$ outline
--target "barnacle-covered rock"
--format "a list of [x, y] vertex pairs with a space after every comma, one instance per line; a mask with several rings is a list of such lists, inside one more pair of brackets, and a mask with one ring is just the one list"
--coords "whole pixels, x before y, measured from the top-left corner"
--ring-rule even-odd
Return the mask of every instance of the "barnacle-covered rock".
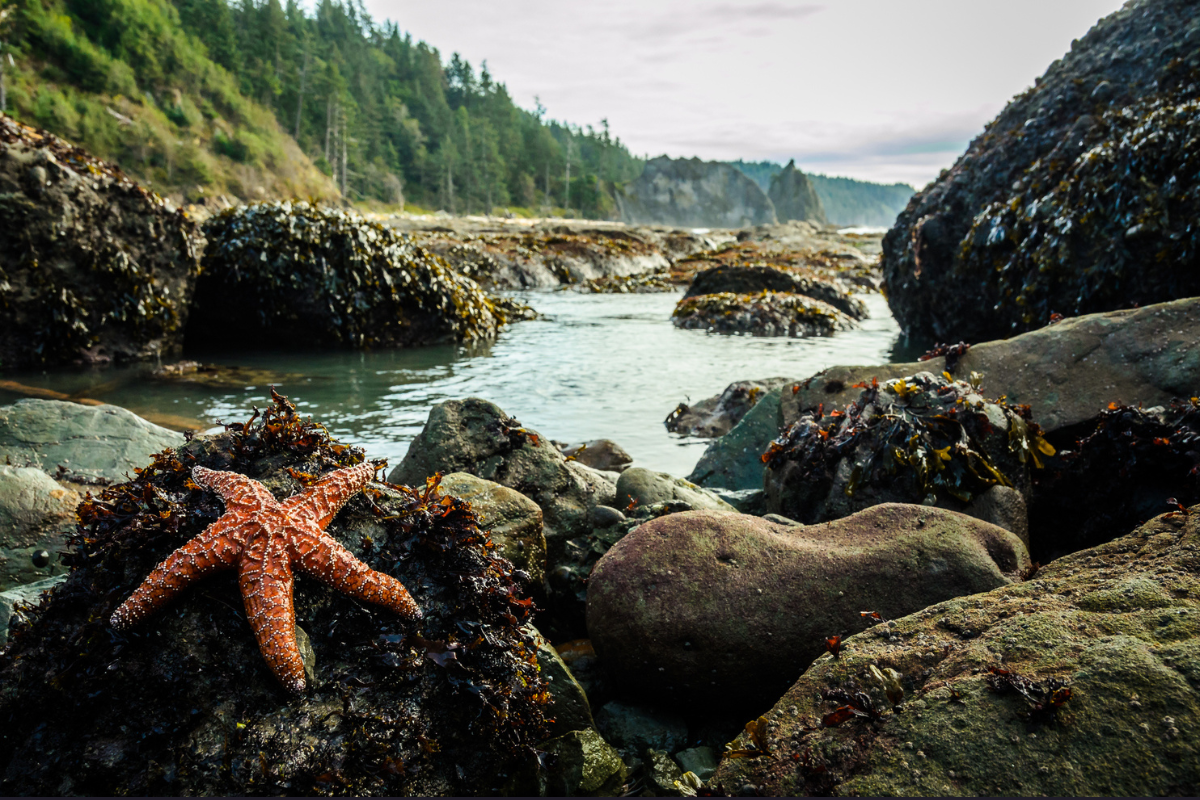
[[679, 288], [664, 271], [657, 271], [650, 273], [621, 276], [605, 276], [587, 280], [578, 286], [581, 293], [611, 294], [620, 293], [633, 293], [637, 294], [652, 293], [675, 292]]
[[781, 293], [765, 290], [756, 294], [742, 294], [724, 293], [699, 295], [681, 300], [673, 311], [672, 322], [677, 328], [698, 329], [721, 334], [747, 334], [757, 336], [784, 336], [791, 337], [824, 336], [856, 327], [854, 320], [829, 304], [801, 294]]
[[181, 348], [191, 292], [198, 269], [196, 226], [187, 216], [129, 178], [117, 168], [48, 133], [36, 131], [0, 113], [0, 315], [6, 320], [0, 328], [0, 367], [7, 369], [105, 361], [145, 360], [171, 354]]
[[208, 347], [215, 343], [242, 344], [251, 339], [263, 345], [369, 347], [409, 346], [492, 338], [509, 319], [527, 318], [516, 306], [489, 296], [471, 279], [460, 274], [407, 237], [351, 212], [318, 208], [307, 203], [273, 202], [240, 207], [222, 212], [204, 223], [208, 241], [188, 331], [188, 342]]
[[1037, 546], [1033, 556], [1043, 564], [1066, 553], [1105, 542], [1169, 508], [1200, 503], [1200, 399], [1193, 398], [1147, 409], [1112, 404], [1091, 420], [1075, 428], [1077, 435], [1047, 462], [1046, 469], [1035, 474], [1030, 521]]
[[455, 795], [498, 793], [509, 776], [537, 764], [533, 746], [544, 734], [544, 715], [550, 696], [538, 670], [537, 643], [528, 624], [533, 605], [520, 592], [511, 564], [498, 556], [467, 502], [440, 493], [435, 480], [416, 489], [375, 483], [349, 501], [325, 530], [365, 563], [404, 582], [425, 615], [415, 624], [300, 576], [294, 589], [298, 637], [309, 675], [307, 694], [289, 697], [266, 666], [246, 620], [235, 574], [212, 575], [174, 606], [119, 634], [109, 625], [110, 614], [159, 561], [223, 514], [221, 501], [189, 480], [194, 465], [251, 475], [278, 497], [290, 496], [325, 473], [364, 460], [362, 452], [339, 443], [278, 396], [263, 416], [160, 454], [130, 482], [112, 486], [81, 504], [70, 577], [13, 629], [0, 659], [0, 786], [5, 794], [166, 795], [322, 794]]
[[796, 421], [763, 453], [767, 510], [807, 523], [837, 519], [881, 502], [923, 503], [971, 513], [971, 502], [997, 484], [1028, 494], [1031, 470], [1054, 452], [1025, 409], [987, 401], [969, 384], [922, 372], [914, 376], [864, 385], [858, 399], [844, 408], [809, 412]]
[[837, 282], [765, 265], [749, 266], [718, 266], [698, 272], [685, 294], [685, 299], [700, 295], [725, 293], [744, 294], [754, 294], [767, 290], [774, 292], [799, 294], [827, 303], [853, 319], [860, 320], [867, 317], [867, 310], [862, 301], [852, 295]]
[[[1147, 796], [1196, 795], [1200, 779], [1200, 703], [1200, 506], [1188, 514], [1162, 515], [1108, 544], [1066, 556], [1040, 569], [1031, 580], [942, 603], [880, 625], [869, 619], [844, 641], [839, 658], [822, 655], [753, 727], [735, 740], [709, 784], [718, 793], [737, 793], [748, 785], [760, 796]], [[875, 672], [886, 679], [896, 672], [902, 703], [895, 710]]]
[[597, 563], [590, 579], [587, 603], [588, 631], [610, 678], [627, 694], [685, 712], [698, 706], [754, 715], [780, 695], [826, 647], [826, 638], [862, 630], [864, 608], [891, 619], [951, 598], [989, 590], [1018, 580], [1030, 563], [1021, 541], [1005, 530], [959, 513], [911, 505], [881, 504], [844, 519], [813, 526], [781, 525], [758, 517], [719, 511], [686, 511], [646, 521], [614, 545]]
[[1101, 21], [1025, 92], [1013, 100], [942, 177], [914, 197], [884, 240], [884, 273], [890, 307], [906, 332], [943, 341], [994, 339], [1046, 325], [1055, 313], [1067, 316], [1136, 306], [1200, 294], [1200, 258], [1194, 221], [1200, 213], [1200, 153], [1194, 144], [1200, 132], [1200, 27], [1193, 4], [1181, 0], [1145, 0], [1130, 4]]

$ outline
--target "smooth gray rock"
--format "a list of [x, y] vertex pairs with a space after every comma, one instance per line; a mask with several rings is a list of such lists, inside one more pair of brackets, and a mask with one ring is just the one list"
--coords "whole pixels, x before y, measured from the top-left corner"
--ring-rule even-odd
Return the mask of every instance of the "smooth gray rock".
[[440, 485], [444, 492], [470, 502], [479, 519], [480, 528], [489, 531], [501, 554], [517, 568], [530, 574], [529, 585], [539, 586], [545, 581], [546, 559], [546, 543], [542, 528], [543, 515], [539, 506], [517, 491], [496, 483], [482, 479], [468, 473], [459, 472], [445, 475]]
[[688, 479], [701, 486], [739, 490], [762, 489], [764, 468], [761, 456], [774, 438], [778, 436], [782, 425], [781, 396], [785, 388], [771, 391], [756, 403], [726, 435], [713, 441], [701, 456]]
[[110, 405], [88, 406], [55, 400], [23, 399], [12, 405], [0, 407], [0, 460], [15, 466], [35, 466], [53, 477], [59, 465], [66, 467], [67, 477], [103, 478], [121, 482], [137, 468], [148, 466], [154, 453], [183, 444], [184, 435], [150, 423], [125, 409]]
[[597, 728], [610, 743], [631, 755], [641, 755], [648, 749], [663, 750], [673, 753], [686, 743], [688, 734], [687, 722], [678, 714], [664, 710], [612, 701], [600, 708], [596, 715]]
[[692, 747], [680, 751], [675, 755], [675, 759], [684, 770], [694, 773], [701, 781], [706, 781], [715, 773], [719, 763], [719, 756], [712, 748], [704, 746]]
[[[75, 527], [75, 508], [81, 499], [77, 493], [61, 486], [36, 467], [13, 467], [0, 464], [0, 591], [22, 584], [28, 584], [66, 571], [60, 560], [60, 552], [65, 548], [66, 540]], [[34, 556], [42, 551], [49, 553], [49, 562], [42, 567], [35, 563]]]
[[633, 463], [633, 459], [627, 451], [618, 444], [608, 439], [598, 439], [566, 447], [562, 452], [565, 457], [571, 458], [581, 464], [603, 472], [621, 472]]
[[674, 477], [666, 473], [649, 470], [644, 468], [635, 467], [625, 470], [616, 486], [617, 502], [627, 504], [632, 501], [643, 507], [666, 502], [684, 503], [693, 509], [737, 510], [729, 504], [712, 493], [688, 481]]

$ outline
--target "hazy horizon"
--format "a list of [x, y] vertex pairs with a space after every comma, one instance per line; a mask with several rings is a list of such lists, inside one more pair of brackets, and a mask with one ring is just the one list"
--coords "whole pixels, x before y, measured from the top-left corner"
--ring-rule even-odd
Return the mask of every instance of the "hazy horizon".
[[375, 21], [394, 20], [404, 32], [437, 48], [447, 61], [456, 51], [478, 70], [484, 60], [520, 106], [532, 110], [538, 97], [552, 119], [599, 128], [601, 118], [638, 155], [787, 163], [792, 157], [803, 171], [889, 183], [904, 182], [920, 188], [954, 160], [1013, 96], [1025, 89], [1098, 20], [1122, 6], [1120, 0], [1073, 0], [1048, 4], [1022, 0], [1001, 4], [945, 0], [832, 0], [823, 3], [774, 1], [685, 3], [675, 0], [647, 3], [618, 0], [596, 5], [524, 0], [505, 5], [465, 0], [446, 13], [444, 6], [400, 0], [364, 0]]

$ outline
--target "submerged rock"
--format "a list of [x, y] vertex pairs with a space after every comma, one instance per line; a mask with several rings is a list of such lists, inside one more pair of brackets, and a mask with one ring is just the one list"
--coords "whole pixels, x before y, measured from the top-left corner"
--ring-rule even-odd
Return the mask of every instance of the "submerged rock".
[[699, 704], [708, 709], [730, 708], [749, 715], [771, 702], [826, 648], [826, 637], [859, 631], [868, 623], [859, 612], [874, 611], [887, 620], [950, 598], [986, 591], [1019, 580], [1031, 565], [1023, 543], [1008, 531], [954, 512], [918, 506], [883, 504], [838, 521], [812, 526], [784, 526], [746, 515], [711, 511], [676, 513], [643, 524], [611, 548], [591, 573], [587, 606], [588, 628], [597, 652], [613, 681], [627, 693], [683, 710]]
[[1200, 24], [1190, 3], [1173, 0], [1145, 0], [1130, 4], [1101, 20], [1025, 92], [1014, 98], [950, 169], [911, 200], [884, 241], [883, 267], [890, 307], [906, 333], [946, 341], [996, 339], [1046, 325], [1058, 314], [1068, 316], [1131, 307], [1200, 294], [1200, 272], [1192, 222], [1200, 212], [1195, 141], [1200, 132]]
[[[301, 576], [293, 589], [301, 652], [307, 654], [308, 691], [288, 695], [268, 668], [245, 617], [235, 574], [212, 575], [170, 607], [119, 633], [109, 625], [110, 614], [164, 557], [217, 519], [225, 509], [216, 496], [190, 480], [193, 465], [251, 475], [277, 497], [288, 497], [317, 476], [364, 459], [361, 452], [330, 439], [323, 427], [301, 419], [282, 397], [259, 420], [232, 426], [229, 431], [159, 455], [129, 483], [112, 486], [79, 507], [80, 525], [69, 578], [14, 628], [0, 662], [0, 788], [7, 794], [72, 794], [239, 795], [248, 793], [438, 795], [498, 793], [508, 779], [537, 762], [531, 746], [543, 737], [547, 687], [539, 675], [537, 645], [527, 628], [532, 604], [520, 593], [510, 564], [492, 552], [467, 503], [440, 494], [433, 483], [418, 491], [374, 483], [348, 501], [325, 531], [368, 565], [403, 582], [425, 615], [414, 624]], [[513, 788], [527, 794], [534, 783]]]
[[740, 294], [755, 294], [766, 291], [803, 295], [827, 303], [853, 319], [860, 320], [868, 316], [865, 304], [836, 282], [764, 265], [751, 266], [719, 266], [697, 272], [683, 299], [704, 295], [727, 293]]
[[207, 346], [257, 339], [263, 345], [298, 347], [340, 346], [358, 348], [420, 345], [492, 338], [510, 318], [524, 318], [524, 310], [485, 293], [476, 282], [454, 271], [445, 261], [425, 251], [411, 239], [353, 213], [321, 209], [305, 203], [277, 202], [238, 207], [213, 216], [203, 227], [209, 240], [204, 257], [204, 272], [197, 284], [187, 340]]
[[755, 336], [786, 336], [791, 337], [824, 336], [857, 327], [852, 319], [831, 305], [804, 295], [764, 291], [757, 294], [740, 294], [724, 293], [700, 295], [680, 300], [672, 314], [672, 322], [677, 328], [698, 329], [721, 334], [747, 334]]
[[731, 165], [719, 162], [703, 162], [699, 158], [677, 159], [662, 156], [647, 161], [642, 176], [614, 194], [622, 220], [629, 223], [651, 223], [690, 227], [725, 227], [732, 228], [776, 222], [775, 209], [761, 188], [751, 179]]
[[[919, 796], [1149, 796], [1194, 795], [1200, 785], [1200, 686], [1200, 506], [1188, 514], [1167, 514], [1106, 545], [1068, 555], [1044, 567], [1027, 582], [940, 603], [886, 626], [880, 624], [846, 640], [840, 660], [822, 655], [756, 724], [757, 740], [748, 730], [733, 745], [746, 755], [724, 758], [710, 785], [732, 792], [749, 783], [762, 795]], [[871, 669], [898, 672], [903, 705], [894, 709]], [[822, 723], [860, 691], [867, 696], [863, 715], [840, 713], [844, 721]]]
[[130, 179], [121, 170], [52, 135], [34, 130], [0, 113], [0, 307], [4, 308], [5, 323], [0, 329], [0, 367], [7, 369], [109, 361], [145, 360], [172, 354], [181, 348], [191, 292], [199, 268], [196, 226], [187, 216]]

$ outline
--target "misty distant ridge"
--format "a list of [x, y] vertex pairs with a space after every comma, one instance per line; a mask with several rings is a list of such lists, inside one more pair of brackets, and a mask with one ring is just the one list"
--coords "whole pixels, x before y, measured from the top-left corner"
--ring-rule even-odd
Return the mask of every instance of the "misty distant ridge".
[[[832, 177], [817, 173], [805, 172], [806, 176], [820, 198], [827, 219], [830, 223], [845, 226], [857, 225], [891, 227], [914, 193], [914, 187], [903, 183], [881, 184], [844, 177]], [[726, 162], [752, 179], [765, 191], [769, 190], [771, 179], [785, 170], [783, 165], [772, 161], [748, 162], [739, 160]]]

